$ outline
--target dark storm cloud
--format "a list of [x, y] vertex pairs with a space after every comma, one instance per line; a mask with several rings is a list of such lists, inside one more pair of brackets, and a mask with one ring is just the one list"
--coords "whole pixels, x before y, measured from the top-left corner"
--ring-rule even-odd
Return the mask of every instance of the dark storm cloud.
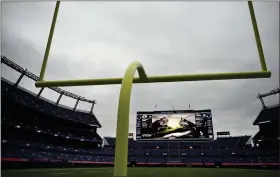
[[[233, 3], [155, 2], [80, 2], [62, 2], [59, 14], [46, 74], [47, 79], [60, 79], [122, 77], [128, 64], [135, 60], [139, 60], [143, 64], [148, 75], [159, 75], [192, 73], [253, 71], [260, 70], [257, 50], [247, 5], [245, 2]], [[263, 45], [268, 67], [272, 72], [272, 78], [268, 79], [221, 81], [150, 84], [137, 84], [133, 86], [131, 104], [130, 131], [135, 133], [135, 115], [138, 110], [153, 110], [156, 103], [160, 109], [186, 109], [190, 103], [193, 109], [212, 109], [214, 120], [214, 127], [216, 131], [230, 130], [233, 135], [254, 134], [258, 128], [251, 125], [261, 108], [261, 104], [255, 97], [260, 92], [266, 92], [279, 86], [279, 43], [278, 24], [279, 12], [275, 2], [268, 3], [255, 3], [255, 9]], [[22, 3], [2, 3], [2, 53], [17, 63], [38, 74], [43, 57], [54, 7], [54, 3]], [[66, 89], [91, 99], [96, 99], [98, 103], [95, 108], [95, 112], [103, 127], [99, 132], [103, 135], [115, 136], [117, 106], [120, 86], [101, 86], [91, 87], [74, 87]], [[81, 104], [80, 108], [89, 109], [91, 105]], [[57, 99], [46, 92], [45, 96], [51, 99]], [[63, 101], [65, 105], [74, 106], [69, 101]], [[280, 101], [268, 99], [268, 103], [275, 103]], [[13, 75], [8, 72], [7, 76]]]

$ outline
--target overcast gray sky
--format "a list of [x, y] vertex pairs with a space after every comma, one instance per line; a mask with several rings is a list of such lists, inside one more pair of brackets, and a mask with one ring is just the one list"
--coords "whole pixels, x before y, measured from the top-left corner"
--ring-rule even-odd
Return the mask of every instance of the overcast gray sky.
[[[143, 64], [148, 75], [157, 75], [194, 73], [253, 71], [261, 70], [248, 8], [247, 2], [82, 2], [62, 2], [61, 4], [46, 73], [46, 80], [95, 78], [118, 77], [123, 77], [126, 68], [131, 61], [138, 60]], [[153, 110], [157, 103], [159, 110], [176, 109], [188, 109], [189, 103], [193, 109], [212, 109], [215, 132], [220, 131], [230, 131], [232, 135], [254, 135], [258, 129], [251, 124], [261, 110], [261, 102], [255, 97], [259, 93], [267, 92], [279, 86], [279, 11], [277, 2], [256, 2], [255, 10], [268, 68], [272, 73], [272, 77], [268, 79], [193, 82], [150, 84], [138, 84], [133, 86], [130, 116], [130, 132], [135, 133], [136, 111]], [[39, 75], [55, 4], [55, 2], [2, 2], [2, 54], [35, 74]], [[120, 85], [106, 86], [66, 87], [64, 89], [88, 98], [98, 100], [94, 112], [103, 126], [99, 131], [101, 136], [115, 136], [117, 110]], [[14, 82], [20, 75], [2, 64], [2, 76]], [[37, 93], [39, 89], [35, 88], [34, 82], [26, 78], [19, 84]], [[51, 90], [44, 90], [43, 96], [51, 100], [56, 100], [59, 95]], [[73, 107], [76, 101], [64, 96], [60, 103]], [[267, 104], [275, 104], [279, 101], [279, 97], [274, 96], [265, 100]], [[77, 108], [89, 110], [91, 105], [86, 103], [80, 103]]]

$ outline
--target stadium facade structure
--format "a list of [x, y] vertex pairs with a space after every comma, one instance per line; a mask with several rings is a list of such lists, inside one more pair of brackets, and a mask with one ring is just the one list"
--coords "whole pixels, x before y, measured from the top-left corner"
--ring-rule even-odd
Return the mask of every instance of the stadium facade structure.
[[[19, 83], [24, 75], [36, 81], [38, 77], [25, 69], [6, 58], [7, 57], [1, 56], [1, 63], [11, 67], [22, 74], [15, 84], [1, 77], [1, 83], [2, 87], [1, 91], [2, 97], [1, 103], [2, 117], [1, 121], [2, 131], [2, 143], [1, 154], [2, 168], [48, 167], [69, 166], [96, 166], [113, 165], [114, 161], [115, 145], [116, 139], [111, 137], [104, 137], [105, 141], [97, 134], [97, 129], [102, 127], [93, 113], [93, 105], [89, 112], [81, 111], [76, 109], [79, 101], [86, 101], [94, 105], [96, 102], [87, 99], [58, 88], [49, 88], [61, 94], [56, 102], [52, 102], [40, 96], [44, 88], [43, 87], [37, 95], [19, 86]], [[252, 146], [249, 142], [252, 136], [225, 137], [219, 137], [215, 140], [210, 142], [190, 142], [176, 141], [170, 142], [164, 141], [138, 142], [129, 138], [129, 151], [128, 155], [130, 164], [140, 165], [150, 165], [213, 166], [264, 166], [279, 167], [279, 148], [274, 141], [279, 142], [279, 133], [277, 125], [275, 121], [279, 123], [279, 105], [275, 107], [266, 107], [261, 111], [253, 125], [260, 125], [260, 130], [253, 138], [255, 142], [260, 142], [260, 136], [262, 144], [257, 147]], [[71, 97], [78, 100], [73, 108], [63, 106], [58, 103], [63, 95]], [[266, 124], [261, 125], [264, 119]], [[272, 146], [269, 143], [276, 145]]]
[[280, 94], [280, 89], [278, 88], [273, 90], [272, 90], [268, 93], [263, 94], [259, 94], [257, 98], [259, 98], [262, 104], [263, 108], [255, 120], [253, 124], [254, 125], [259, 126], [259, 132], [253, 137], [254, 145], [264, 149], [279, 149], [280, 139], [279, 125], [280, 109], [280, 105], [278, 104], [266, 106], [263, 100], [263, 98], [277, 94]]

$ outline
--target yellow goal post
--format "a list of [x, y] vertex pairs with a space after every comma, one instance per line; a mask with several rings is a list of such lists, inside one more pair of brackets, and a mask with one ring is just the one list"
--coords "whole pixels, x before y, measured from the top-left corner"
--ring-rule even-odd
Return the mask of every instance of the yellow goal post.
[[[44, 77], [50, 50], [54, 31], [59, 9], [60, 5], [60, 1], [57, 1], [55, 8], [51, 26], [41, 69], [39, 81], [35, 83], [35, 87], [56, 87], [75, 86], [98, 85], [103, 85], [122, 84], [120, 92], [117, 117], [116, 142], [115, 154], [114, 173], [114, 177], [123, 177], [127, 176], [128, 143], [128, 139], [127, 137], [129, 129], [129, 116], [131, 92], [133, 83], [151, 83], [172, 82], [195, 81], [218, 80], [246, 79], [267, 78], [271, 78], [271, 72], [267, 70], [265, 59], [255, 15], [252, 1], [248, 1], [248, 5], [257, 47], [258, 51], [261, 68], [259, 71], [241, 72], [212, 73], [200, 74], [165, 75], [163, 76], [147, 76], [147, 75], [141, 63], [137, 61], [131, 63], [126, 70], [123, 78], [109, 78], [91, 79], [69, 80], [44, 81]], [[136, 71], [137, 71], [140, 77], [134, 77]]]

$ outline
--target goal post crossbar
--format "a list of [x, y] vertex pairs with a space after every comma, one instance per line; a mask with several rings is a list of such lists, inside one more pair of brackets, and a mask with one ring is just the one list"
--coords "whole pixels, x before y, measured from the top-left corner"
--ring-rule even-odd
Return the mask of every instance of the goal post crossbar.
[[[173, 82], [196, 81], [219, 80], [247, 79], [266, 78], [272, 77], [271, 76], [271, 72], [269, 71], [256, 71], [252, 72], [238, 72], [220, 73], [198, 74], [175, 75], [155, 76], [147, 76], [147, 80], [141, 80], [140, 78], [136, 77], [133, 78], [133, 83], [152, 83]], [[68, 80], [46, 81], [38, 81], [35, 83], [36, 87], [56, 87], [77, 86], [100, 85], [107, 85], [122, 84], [123, 78], [104, 78], [100, 79], [88, 79], [72, 80]]]

